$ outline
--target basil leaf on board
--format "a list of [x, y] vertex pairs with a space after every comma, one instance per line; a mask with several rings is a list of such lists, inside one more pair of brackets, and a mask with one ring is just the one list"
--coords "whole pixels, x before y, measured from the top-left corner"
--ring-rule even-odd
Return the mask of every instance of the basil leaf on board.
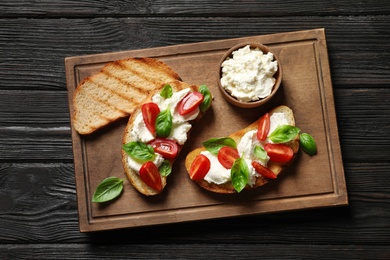
[[162, 164], [160, 165], [159, 170], [161, 176], [165, 176], [165, 177], [169, 175], [172, 171], [172, 167], [169, 161], [168, 160], [164, 160]]
[[205, 112], [211, 105], [212, 101], [212, 97], [211, 93], [206, 85], [202, 85], [199, 87], [199, 91], [203, 96], [204, 98], [202, 102], [199, 107], [201, 111], [201, 112]]
[[300, 129], [294, 126], [288, 125], [279, 125], [269, 136], [269, 138], [272, 142], [277, 143], [285, 143], [290, 141], [293, 140], [300, 131]]
[[300, 136], [300, 143], [304, 151], [311, 156], [317, 154], [317, 146], [315, 141], [313, 137], [310, 135], [306, 133], [302, 133]]
[[136, 142], [130, 142], [123, 145], [122, 148], [126, 153], [134, 159], [140, 161], [140, 162], [153, 161], [155, 157], [155, 153], [153, 147], [142, 142], [134, 141]]
[[264, 148], [258, 145], [256, 147], [255, 145], [254, 151], [254, 155], [258, 158], [262, 160], [265, 160], [267, 157], [267, 153], [264, 149]]
[[168, 84], [167, 85], [166, 84], [160, 93], [160, 96], [166, 99], [172, 97], [173, 93], [172, 87]]
[[211, 154], [216, 155], [217, 155], [219, 151], [222, 147], [227, 146], [234, 148], [237, 148], [236, 142], [231, 138], [229, 137], [223, 137], [221, 138], [212, 138], [202, 143], [203, 145]]
[[170, 111], [170, 107], [168, 105], [167, 109], [164, 110], [159, 113], [156, 119], [155, 128], [156, 126], [156, 133], [158, 137], [160, 137], [165, 138], [169, 136], [172, 130], [172, 115]]
[[113, 176], [114, 177], [109, 177], [103, 180], [97, 187], [93, 195], [92, 202], [95, 202], [100, 203], [109, 201], [119, 196], [121, 193], [123, 189], [123, 179], [118, 178]]
[[246, 162], [243, 158], [239, 158], [235, 160], [231, 169], [231, 180], [233, 185], [235, 189], [238, 193], [242, 191], [245, 187], [248, 182], [249, 178], [249, 168]]

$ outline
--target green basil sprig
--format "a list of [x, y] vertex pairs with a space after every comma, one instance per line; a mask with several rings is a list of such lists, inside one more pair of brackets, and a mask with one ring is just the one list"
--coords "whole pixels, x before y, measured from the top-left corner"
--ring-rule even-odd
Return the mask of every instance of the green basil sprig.
[[249, 168], [246, 162], [243, 158], [239, 158], [235, 160], [231, 169], [231, 180], [233, 185], [235, 189], [238, 193], [242, 191], [245, 187], [248, 182], [249, 178]]
[[172, 116], [169, 105], [167, 108], [159, 113], [156, 119], [155, 128], [156, 126], [156, 133], [158, 137], [160, 137], [165, 138], [169, 136], [172, 130]]
[[264, 148], [258, 145], [256, 147], [255, 145], [254, 151], [254, 155], [258, 158], [262, 160], [265, 160], [267, 157], [267, 153], [264, 149]]
[[120, 195], [123, 189], [123, 179], [118, 178], [113, 176], [114, 177], [109, 177], [103, 180], [97, 187], [93, 195], [92, 201], [95, 202], [99, 203], [106, 202], [112, 200]]
[[164, 160], [162, 164], [160, 165], [159, 170], [161, 176], [165, 176], [165, 177], [169, 175], [172, 171], [172, 167], [169, 161], [168, 160]]
[[124, 151], [134, 159], [140, 161], [140, 162], [153, 161], [155, 157], [155, 153], [153, 147], [142, 142], [136, 141], [132, 142], [130, 142], [123, 145], [122, 148]]
[[271, 142], [278, 143], [285, 143], [290, 141], [294, 139], [300, 131], [300, 129], [294, 126], [288, 125], [280, 125], [269, 135], [269, 139], [273, 141]]
[[310, 135], [306, 133], [302, 133], [300, 136], [300, 143], [304, 151], [311, 156], [317, 154], [317, 146], [315, 141], [313, 137]]
[[168, 84], [167, 85], [166, 84], [160, 93], [160, 96], [166, 99], [172, 97], [173, 93], [172, 87]]
[[236, 143], [232, 138], [228, 137], [224, 137], [220, 138], [212, 138], [202, 143], [203, 145], [211, 154], [216, 155], [217, 155], [219, 151], [222, 147], [227, 146], [234, 148], [238, 147], [237, 146]]
[[206, 85], [202, 85], [199, 87], [199, 91], [203, 96], [204, 98], [202, 102], [199, 107], [201, 111], [201, 112], [205, 112], [211, 105], [212, 101], [212, 96], [210, 91]]

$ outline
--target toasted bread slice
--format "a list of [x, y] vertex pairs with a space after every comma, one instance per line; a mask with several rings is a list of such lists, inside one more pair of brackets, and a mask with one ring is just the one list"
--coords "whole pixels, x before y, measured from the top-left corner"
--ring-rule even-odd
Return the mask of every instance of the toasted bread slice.
[[[269, 161], [267, 166], [271, 171], [277, 175], [279, 175], [287, 166], [291, 164], [297, 153], [299, 149], [299, 134], [294, 139], [286, 144], [292, 148], [294, 155], [293, 159], [288, 162], [283, 164], [275, 162]], [[199, 185], [207, 190], [217, 193], [236, 193], [236, 192], [231, 181], [221, 184], [210, 183], [203, 179], [202, 180], [196, 181]], [[289, 107], [285, 106], [278, 106], [269, 112], [270, 116], [274, 113], [284, 113], [289, 125], [295, 126], [295, 121], [294, 117], [293, 112]], [[238, 144], [243, 136], [249, 131], [258, 129], [259, 119], [245, 128], [238, 131], [234, 133], [229, 136]], [[194, 150], [189, 153], [186, 158], [185, 162], [185, 166], [189, 174], [192, 163], [195, 159], [202, 151], [206, 151], [207, 150], [203, 147]], [[265, 178], [261, 174], [257, 178], [253, 186], [246, 185], [245, 189], [253, 189], [268, 183], [270, 179]]]
[[[132, 169], [129, 164], [128, 159], [129, 155], [122, 149], [122, 162], [124, 169], [126, 175], [132, 185], [141, 193], [148, 196], [160, 194], [166, 185], [167, 181], [167, 177], [161, 175], [162, 183], [162, 187], [163, 187], [161, 191], [157, 191], [146, 184], [144, 182], [140, 177], [138, 172]], [[136, 140], [133, 139], [131, 132], [134, 126], [134, 122], [138, 114], [142, 113], [142, 103], [134, 111], [130, 117], [124, 133], [122, 143], [125, 144]], [[198, 91], [198, 86], [190, 85], [184, 82], [180, 81], [173, 81], [175, 82], [166, 83], [171, 86], [174, 92], [189, 88], [193, 91]], [[200, 111], [196, 118], [188, 122], [193, 125], [201, 118], [204, 113]], [[156, 91], [149, 96], [145, 103], [151, 100], [153, 96], [160, 91]], [[178, 155], [184, 145], [184, 144], [182, 145], [178, 145]], [[175, 159], [169, 161], [173, 164]], [[187, 137], [188, 139], [189, 133], [188, 131]]]
[[167, 65], [159, 60], [151, 58], [128, 58], [130, 59], [120, 60], [106, 64], [100, 72], [85, 79], [80, 83], [75, 91], [73, 96], [74, 110], [73, 125], [79, 134], [89, 134], [119, 119], [130, 115], [139, 104], [143, 103], [150, 93], [160, 89], [164, 86], [164, 83], [182, 79]]

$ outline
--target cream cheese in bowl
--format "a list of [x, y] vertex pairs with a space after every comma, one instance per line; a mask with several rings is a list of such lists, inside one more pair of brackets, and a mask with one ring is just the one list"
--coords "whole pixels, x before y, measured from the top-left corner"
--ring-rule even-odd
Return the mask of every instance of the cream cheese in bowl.
[[232, 52], [232, 57], [225, 60], [221, 65], [222, 69], [221, 86], [234, 97], [241, 101], [246, 102], [255, 101], [266, 97], [270, 95], [276, 80], [273, 76], [278, 71], [278, 64], [271, 52], [265, 54], [258, 48], [251, 49], [250, 45], [246, 45], [246, 46], [237, 50]]
[[220, 63], [219, 81], [218, 83], [224, 96], [229, 102], [241, 107], [255, 107], [263, 104], [269, 100], [276, 92], [281, 82], [281, 70], [279, 62], [273, 53], [265, 46], [261, 44], [251, 43], [242, 43], [230, 49], [223, 57]]

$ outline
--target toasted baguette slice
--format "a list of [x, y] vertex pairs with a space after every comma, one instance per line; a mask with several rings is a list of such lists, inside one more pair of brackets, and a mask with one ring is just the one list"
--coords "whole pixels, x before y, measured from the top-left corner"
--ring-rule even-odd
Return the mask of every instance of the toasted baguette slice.
[[151, 58], [128, 58], [130, 59], [120, 60], [106, 64], [100, 72], [85, 79], [80, 83], [74, 93], [73, 100], [74, 108], [73, 125], [79, 134], [89, 134], [103, 127], [120, 118], [128, 116], [134, 111], [135, 107], [142, 103], [146, 99], [150, 93], [160, 89], [164, 86], [164, 83], [176, 80], [181, 80], [179, 76], [166, 64], [158, 60]]
[[[124, 169], [126, 175], [132, 185], [141, 193], [148, 196], [160, 194], [166, 185], [167, 181], [167, 177], [161, 176], [163, 189], [159, 192], [145, 184], [140, 177], [138, 172], [134, 171], [129, 165], [128, 160], [129, 155], [122, 149], [122, 162]], [[127, 125], [125, 130], [122, 142], [124, 144], [134, 141], [131, 135], [131, 131], [134, 126], [134, 121], [140, 112], [141, 114], [142, 104], [135, 109], [133, 114], [130, 117]], [[174, 92], [189, 88], [193, 91], [198, 91], [198, 86], [190, 85], [184, 82], [180, 81], [175, 81], [166, 84], [170, 84]], [[204, 113], [199, 112], [198, 116], [193, 120], [192, 119], [189, 123], [193, 125], [202, 117]], [[150, 101], [153, 96], [160, 91], [156, 91], [155, 93], [151, 93], [148, 98], [145, 102]], [[181, 150], [184, 145], [178, 145], [178, 155]], [[173, 164], [175, 160], [170, 160], [171, 164]], [[186, 136], [189, 137], [189, 131]]]
[[[278, 176], [287, 166], [291, 164], [295, 157], [299, 149], [299, 134], [297, 137], [291, 141], [287, 143], [292, 149], [294, 154], [293, 159], [288, 162], [284, 164], [269, 161], [267, 167]], [[210, 183], [204, 180], [196, 181], [199, 185], [207, 190], [217, 193], [236, 193], [236, 192], [231, 181], [219, 185], [214, 183]], [[289, 107], [285, 106], [278, 106], [269, 112], [270, 116], [274, 113], [280, 112], [285, 114], [286, 118], [288, 119], [289, 125], [295, 126], [295, 122], [293, 112]], [[259, 119], [250, 125], [245, 128], [238, 131], [234, 133], [229, 136], [238, 144], [243, 136], [249, 131], [258, 129]], [[202, 148], [198, 148], [190, 152], [187, 156], [185, 162], [185, 166], [189, 175], [191, 165], [194, 160], [201, 152], [206, 150], [203, 146]], [[253, 189], [263, 185], [267, 183], [270, 180], [262, 176], [258, 176], [253, 186], [246, 185], [245, 189]]]

